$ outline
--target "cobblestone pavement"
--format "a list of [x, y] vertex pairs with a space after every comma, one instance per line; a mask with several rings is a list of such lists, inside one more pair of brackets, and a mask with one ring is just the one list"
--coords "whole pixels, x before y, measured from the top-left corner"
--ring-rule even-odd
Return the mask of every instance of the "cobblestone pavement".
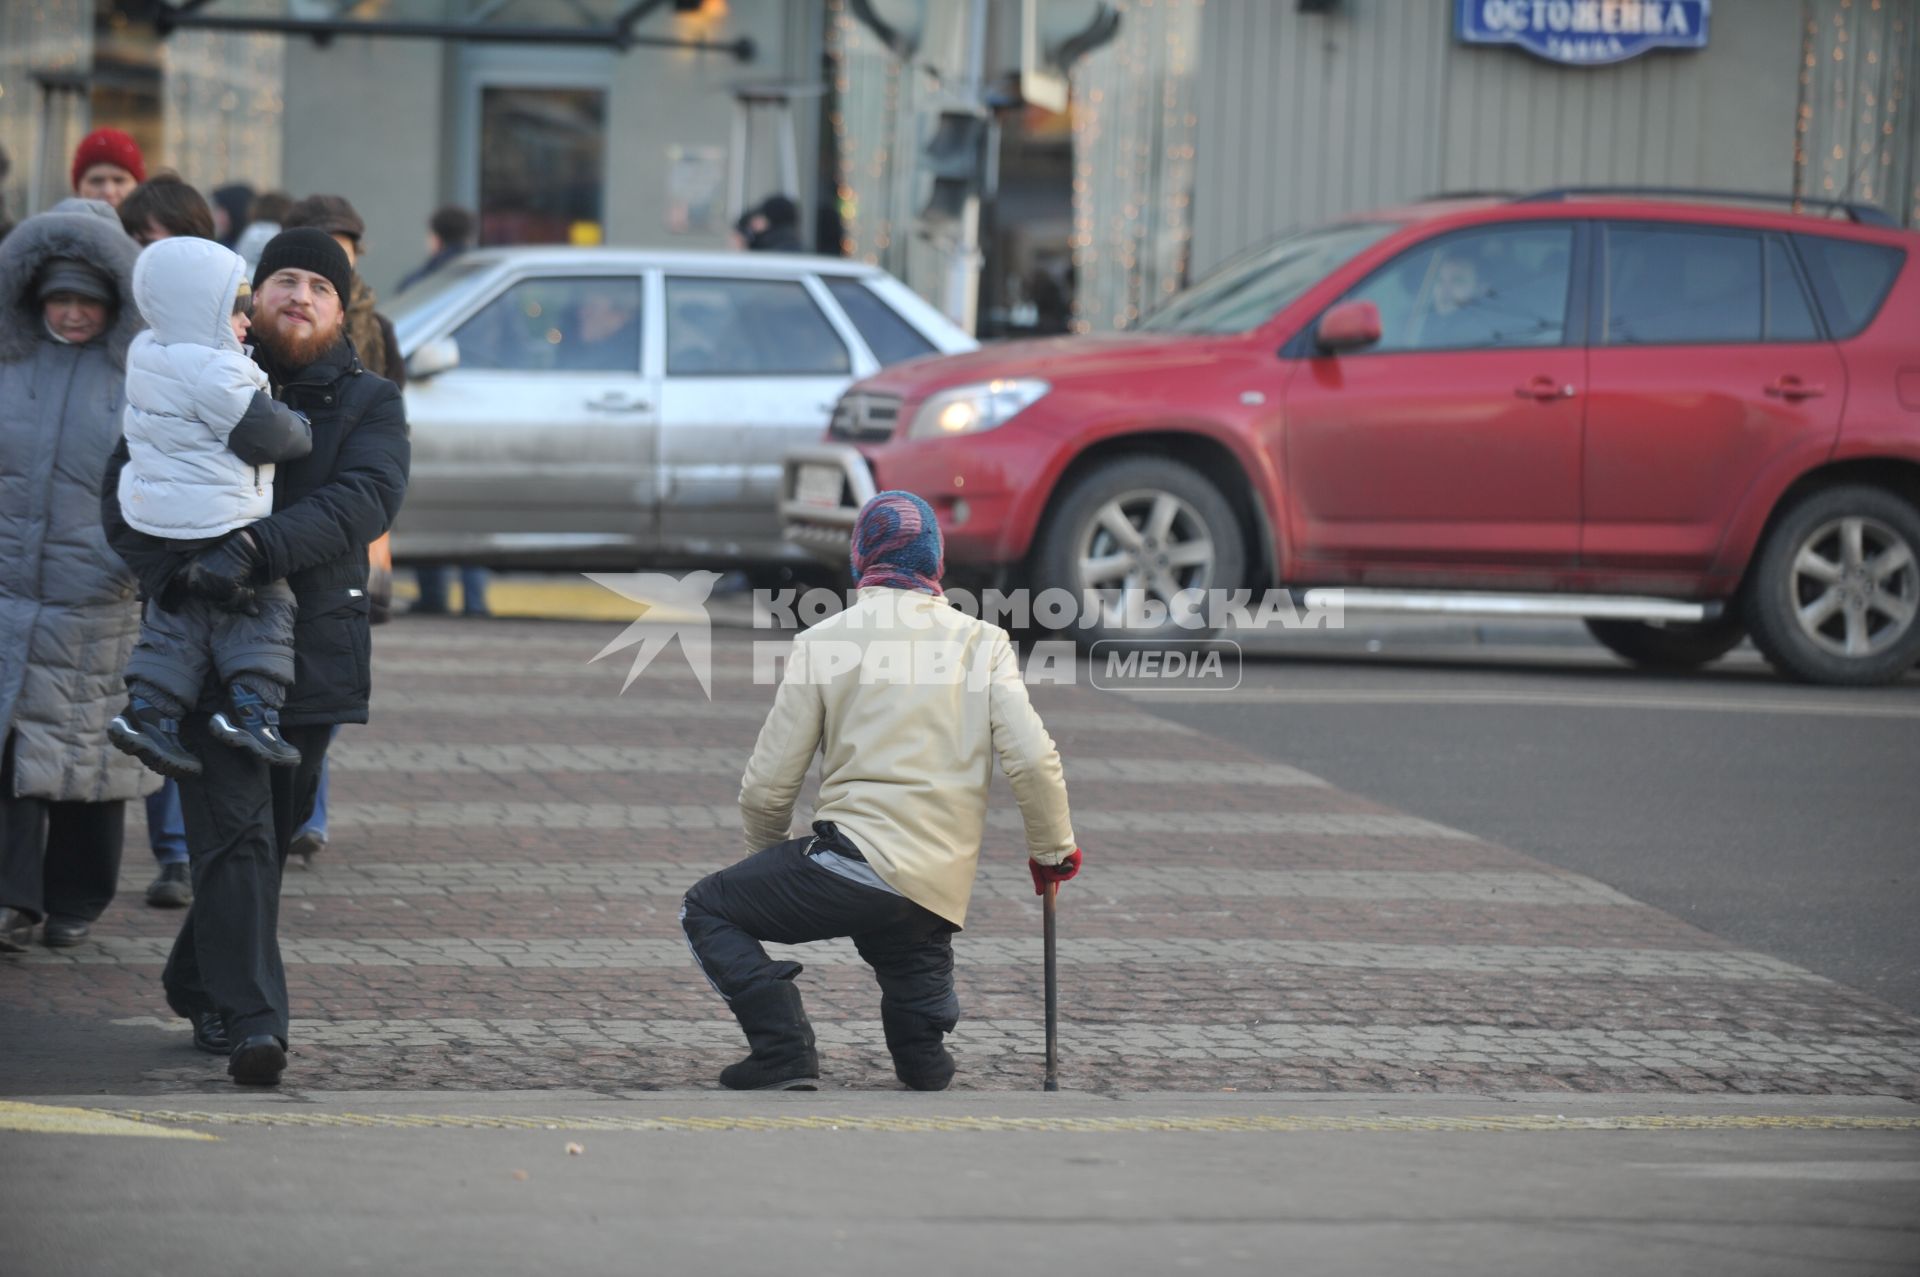
[[[1034, 690], [1063, 752], [1089, 870], [1062, 891], [1063, 1085], [1088, 1089], [1846, 1093], [1920, 1098], [1920, 1020], [1790, 964], [1738, 948], [1599, 884], [1408, 813], [1399, 813], [1083, 686]], [[673, 648], [621, 696], [626, 661], [587, 662], [611, 635], [606, 624], [411, 620], [377, 631], [375, 724], [345, 731], [334, 748], [332, 843], [311, 872], [288, 869], [282, 921], [296, 1016], [290, 1089], [703, 1088], [741, 1050], [737, 1031], [688, 958], [674, 916], [685, 887], [741, 853], [734, 793], [771, 689], [752, 685], [751, 634], [716, 630], [711, 703]], [[116, 1091], [229, 1090], [219, 1062], [193, 1052], [161, 999], [157, 976], [180, 915], [145, 908], [140, 893], [152, 873], [136, 818], [120, 898], [83, 947], [0, 960], [0, 1009], [152, 1032], [151, 1067]], [[1000, 787], [969, 929], [955, 941], [965, 1018], [954, 1040], [962, 1089], [1034, 1089], [1041, 1059], [1039, 911], [1024, 868], [1017, 813]], [[877, 1022], [877, 989], [848, 944], [796, 950], [831, 1083], [856, 1088], [894, 1087]]]

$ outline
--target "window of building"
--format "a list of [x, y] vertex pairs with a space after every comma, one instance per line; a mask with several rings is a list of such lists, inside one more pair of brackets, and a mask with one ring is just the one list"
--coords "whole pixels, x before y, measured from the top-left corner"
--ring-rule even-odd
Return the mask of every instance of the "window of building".
[[599, 89], [487, 86], [480, 89], [479, 239], [483, 245], [546, 243], [596, 244], [603, 239], [607, 93]]

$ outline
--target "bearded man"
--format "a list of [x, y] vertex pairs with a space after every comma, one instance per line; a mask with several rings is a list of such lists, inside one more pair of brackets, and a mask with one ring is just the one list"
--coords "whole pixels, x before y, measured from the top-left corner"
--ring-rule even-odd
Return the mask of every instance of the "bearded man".
[[[311, 806], [332, 727], [367, 721], [370, 689], [367, 545], [391, 526], [405, 492], [410, 454], [402, 399], [394, 384], [365, 370], [346, 335], [344, 315], [354, 276], [343, 249], [321, 229], [283, 231], [265, 246], [253, 278], [253, 356], [269, 376], [273, 397], [309, 417], [313, 452], [275, 469], [273, 513], [192, 556], [129, 528], [118, 507], [118, 476], [128, 454], [124, 441], [111, 459], [101, 496], [108, 541], [138, 575], [144, 595], [164, 607], [187, 592], [231, 600], [241, 589], [284, 578], [296, 596], [295, 678], [281, 712], [282, 735], [303, 757], [297, 768], [270, 768], [254, 755], [211, 742], [207, 716], [219, 703], [209, 696], [181, 722], [181, 739], [203, 760], [203, 775], [179, 783], [193, 882], [193, 901], [162, 977], [169, 1006], [192, 1023], [195, 1047], [229, 1057], [228, 1073], [242, 1085], [274, 1085], [285, 1068], [290, 1012], [276, 929], [281, 875], [293, 834]], [[266, 441], [246, 437], [244, 424], [227, 444], [244, 462], [263, 464]]]

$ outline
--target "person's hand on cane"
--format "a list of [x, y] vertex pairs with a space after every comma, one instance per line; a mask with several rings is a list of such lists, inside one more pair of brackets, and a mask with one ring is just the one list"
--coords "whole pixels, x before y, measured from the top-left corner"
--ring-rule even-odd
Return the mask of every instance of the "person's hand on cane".
[[1076, 847], [1072, 853], [1055, 864], [1044, 864], [1030, 857], [1029, 866], [1037, 896], [1044, 896], [1047, 884], [1059, 884], [1074, 878], [1080, 870], [1083, 858], [1081, 849]]

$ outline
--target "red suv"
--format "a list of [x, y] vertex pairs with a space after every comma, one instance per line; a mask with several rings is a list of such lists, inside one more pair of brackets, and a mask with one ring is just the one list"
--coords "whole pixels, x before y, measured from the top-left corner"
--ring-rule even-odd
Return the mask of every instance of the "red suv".
[[1439, 199], [1293, 234], [1231, 263], [1124, 334], [1017, 343], [897, 365], [854, 386], [840, 403], [825, 443], [787, 458], [781, 505], [787, 535], [829, 557], [843, 554], [854, 509], [879, 487], [915, 490], [940, 512], [950, 569], [982, 583], [1084, 591], [1343, 587], [1348, 607], [1583, 616], [1599, 641], [1642, 665], [1688, 668], [1714, 660], [1749, 634], [1772, 664], [1794, 677], [1838, 684], [1897, 679], [1920, 657], [1920, 235], [1894, 228], [1878, 210], [1835, 204], [1826, 216], [1734, 206], [1723, 197], [1559, 189], [1525, 197]]

